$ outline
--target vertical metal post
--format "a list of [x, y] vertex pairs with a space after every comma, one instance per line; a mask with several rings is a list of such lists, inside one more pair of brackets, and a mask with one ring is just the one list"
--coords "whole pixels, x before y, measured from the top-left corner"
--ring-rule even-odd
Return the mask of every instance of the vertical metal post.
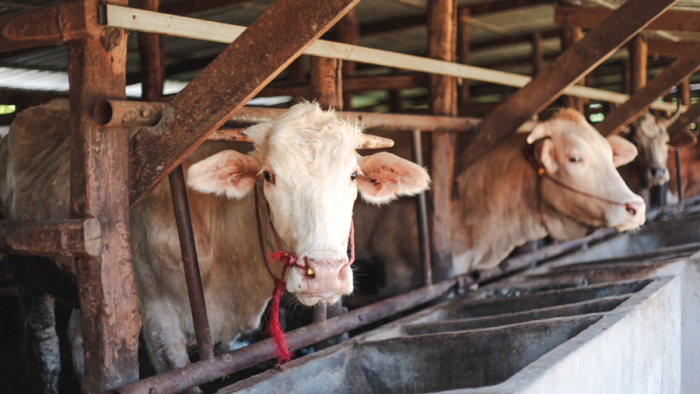
[[[424, 286], [432, 285], [432, 267], [430, 249], [428, 226], [428, 219], [426, 193], [422, 192], [416, 197], [416, 204], [417, 220], [419, 235], [420, 258], [423, 271]], [[414, 130], [412, 144], [414, 162], [423, 168], [423, 161], [422, 142], [420, 130]]]
[[676, 176], [677, 184], [678, 202], [680, 203], [683, 199], [681, 168], [680, 152], [681, 151], [677, 150], [673, 153], [675, 154]]
[[169, 175], [169, 179], [182, 256], [188, 293], [200, 359], [210, 361], [214, 359], [213, 345], [210, 332], [200, 272], [190, 214], [183, 169], [181, 164]]

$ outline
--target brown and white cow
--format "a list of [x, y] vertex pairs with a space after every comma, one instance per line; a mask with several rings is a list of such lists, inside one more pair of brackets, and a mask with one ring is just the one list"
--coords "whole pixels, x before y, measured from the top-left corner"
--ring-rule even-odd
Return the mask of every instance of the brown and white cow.
[[[429, 177], [424, 169], [408, 161], [384, 152], [362, 158], [356, 151], [364, 138], [358, 125], [339, 119], [333, 111], [322, 111], [317, 104], [300, 103], [274, 121], [251, 127], [244, 132], [254, 143], [250, 155], [230, 149], [230, 144], [208, 142], [199, 147], [185, 162], [190, 206], [212, 338], [223, 349], [229, 349], [241, 333], [258, 327], [264, 309], [272, 294], [273, 282], [266, 270], [259, 246], [254, 188], [264, 202], [257, 207], [263, 224], [269, 221], [264, 199], [269, 203], [271, 218], [284, 251], [296, 254], [298, 259], [315, 272], [311, 278], [299, 269], [288, 269], [285, 277], [286, 287], [302, 304], [332, 303], [353, 291], [353, 275], [348, 263], [347, 249], [354, 201], [358, 195], [374, 203], [384, 203], [403, 195], [410, 195], [423, 191], [429, 183]], [[195, 336], [188, 299], [169, 187], [165, 180], [130, 212], [134, 271], [145, 340], [157, 373], [189, 364], [187, 347], [195, 344]], [[0, 141], [0, 162], [5, 167], [0, 173], [3, 215], [8, 218], [35, 219], [60, 219], [69, 217], [69, 101], [55, 100], [46, 105], [29, 109], [18, 115], [7, 137]], [[70, 324], [76, 368], [82, 371], [82, 348], [79, 318], [75, 314]], [[277, 250], [270, 230], [267, 225], [263, 227], [266, 251]], [[65, 267], [72, 270], [73, 260], [58, 261]], [[275, 275], [280, 276], [281, 264], [272, 266]]]
[[[517, 246], [549, 235], [558, 240], [570, 240], [584, 236], [594, 228], [613, 227], [620, 231], [631, 230], [643, 224], [645, 219], [645, 203], [628, 188], [615, 168], [632, 160], [636, 154], [636, 149], [631, 143], [618, 136], [605, 139], [575, 110], [562, 110], [549, 120], [537, 124], [529, 135], [522, 133], [515, 134], [488, 154], [456, 176], [455, 180], [458, 196], [452, 203], [451, 211], [453, 274], [462, 274], [478, 269], [494, 268]], [[387, 286], [380, 294], [391, 295], [418, 286], [420, 276], [415, 218], [415, 204], [411, 201], [403, 201], [383, 209], [357, 204], [355, 211], [357, 234], [368, 234], [358, 242], [358, 258], [385, 262]], [[549, 180], [544, 180], [542, 200], [545, 223], [541, 220], [537, 194], [538, 174], [524, 154], [524, 149], [537, 141], [533, 154], [552, 177], [575, 189], [622, 204], [616, 205], [573, 192]]]

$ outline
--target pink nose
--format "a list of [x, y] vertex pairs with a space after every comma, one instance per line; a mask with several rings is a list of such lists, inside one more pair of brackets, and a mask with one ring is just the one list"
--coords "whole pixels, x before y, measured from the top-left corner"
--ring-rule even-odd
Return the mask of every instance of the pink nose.
[[312, 294], [323, 296], [338, 295], [336, 294], [343, 292], [345, 285], [351, 274], [347, 258], [318, 260], [304, 256], [302, 260], [302, 265], [308, 267], [307, 272], [304, 273], [307, 279], [307, 291]]
[[634, 218], [635, 217], [639, 214], [643, 214], [645, 210], [645, 205], [643, 202], [639, 202], [633, 201], [635, 202], [629, 202], [625, 204], [625, 208], [627, 213], [632, 217]]

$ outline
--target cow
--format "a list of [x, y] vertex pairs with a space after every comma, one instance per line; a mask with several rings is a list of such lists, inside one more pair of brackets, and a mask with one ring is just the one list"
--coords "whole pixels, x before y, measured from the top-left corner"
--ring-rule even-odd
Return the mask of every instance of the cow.
[[[426, 169], [384, 151], [363, 157], [357, 153], [365, 138], [361, 126], [339, 118], [335, 111], [324, 111], [315, 103], [301, 102], [275, 120], [250, 127], [243, 132], [253, 143], [253, 150], [247, 154], [231, 149], [231, 143], [205, 142], [184, 161], [191, 214], [212, 339], [219, 350], [230, 350], [241, 333], [257, 328], [273, 290], [273, 280], [268, 273], [258, 237], [259, 230], [263, 234], [265, 252], [278, 251], [272, 227], [278, 236], [281, 250], [298, 256], [297, 265], [287, 269], [283, 279], [287, 288], [303, 305], [330, 304], [353, 291], [353, 276], [346, 252], [351, 231], [353, 203], [358, 194], [374, 204], [384, 204], [400, 196], [409, 196], [424, 191], [430, 182]], [[142, 333], [153, 365], [158, 373], [189, 364], [187, 348], [196, 344], [169, 186], [166, 179], [131, 210], [130, 217], [133, 263], [139, 307], [143, 323]], [[69, 218], [69, 167], [70, 113], [68, 100], [55, 100], [45, 105], [25, 110], [17, 116], [7, 137], [0, 141], [0, 184], [2, 211], [6, 218], [44, 220]], [[83, 371], [83, 348], [79, 314], [74, 312], [69, 325], [76, 371]], [[62, 267], [73, 270], [73, 259], [56, 259]], [[272, 273], [278, 278], [283, 271], [281, 264], [271, 264]], [[260, 215], [262, 226], [256, 226], [256, 215]]]
[[[516, 246], [548, 236], [563, 241], [581, 237], [600, 227], [612, 227], [620, 231], [627, 231], [642, 225], [645, 219], [645, 203], [626, 186], [615, 167], [631, 162], [637, 152], [633, 144], [618, 136], [605, 139], [576, 110], [564, 109], [545, 122], [538, 123], [530, 133], [515, 133], [485, 156], [455, 175], [453, 184], [456, 189], [450, 210], [452, 266], [453, 275], [496, 267]], [[355, 211], [357, 233], [366, 235], [357, 239], [357, 256], [365, 261], [385, 263], [387, 286], [379, 291], [378, 296], [389, 296], [416, 287], [420, 282], [419, 256], [417, 238], [415, 204], [410, 200], [381, 209], [358, 203]], [[540, 168], [549, 176], [540, 181], [538, 174]], [[541, 181], [541, 197], [537, 191]]]

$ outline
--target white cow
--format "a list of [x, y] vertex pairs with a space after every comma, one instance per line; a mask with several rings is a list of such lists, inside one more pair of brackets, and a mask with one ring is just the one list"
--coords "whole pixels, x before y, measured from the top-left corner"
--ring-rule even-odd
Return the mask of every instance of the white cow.
[[[575, 110], [562, 110], [549, 120], [537, 124], [529, 135], [520, 133], [514, 135], [455, 177], [456, 197], [452, 202], [451, 211], [453, 274], [462, 274], [478, 269], [488, 269], [497, 266], [515, 247], [550, 235], [557, 240], [570, 240], [584, 236], [594, 228], [613, 227], [622, 232], [643, 225], [645, 218], [645, 203], [627, 187], [615, 168], [632, 160], [636, 155], [636, 148], [621, 137], [604, 138]], [[387, 286], [379, 293], [385, 296], [403, 292], [419, 284], [420, 274], [414, 202], [406, 201], [381, 209], [358, 203], [355, 212], [358, 240], [358, 259], [385, 262]], [[582, 192], [619, 203], [614, 204], [572, 191], [548, 179], [544, 180], [542, 194], [542, 221], [538, 200], [538, 174], [523, 152], [531, 149], [536, 159], [552, 178]], [[409, 144], [398, 144], [398, 149], [407, 148]]]
[[[253, 190], [257, 189], [262, 202], [257, 208], [263, 224], [266, 251], [273, 252], [276, 248], [269, 226], [265, 200], [269, 203], [272, 223], [279, 235], [282, 251], [297, 254], [299, 264], [312, 270], [291, 268], [286, 271], [286, 287], [302, 304], [332, 303], [353, 291], [353, 275], [348, 263], [347, 249], [354, 201], [358, 193], [371, 203], [386, 203], [398, 196], [419, 193], [427, 187], [430, 179], [424, 169], [408, 161], [387, 153], [361, 157], [356, 151], [364, 139], [359, 126], [339, 119], [333, 111], [325, 112], [315, 104], [301, 102], [274, 121], [251, 127], [244, 132], [255, 144], [251, 154], [242, 154], [223, 143], [205, 143], [185, 161], [190, 206], [212, 338], [222, 349], [229, 349], [241, 333], [258, 327], [262, 313], [273, 291], [273, 281], [266, 270], [259, 244]], [[144, 337], [155, 369], [159, 373], [188, 364], [187, 347], [196, 344], [168, 182], [164, 181], [130, 212], [134, 269]], [[60, 219], [69, 217], [69, 101], [55, 100], [46, 105], [29, 109], [18, 115], [7, 137], [0, 142], [0, 162], [6, 168], [0, 172], [3, 212], [7, 218], [36, 219]], [[76, 369], [82, 371], [82, 340], [78, 315], [73, 315], [71, 328]], [[72, 269], [73, 260], [58, 260], [63, 267]], [[273, 273], [279, 277], [282, 264], [272, 264]]]

